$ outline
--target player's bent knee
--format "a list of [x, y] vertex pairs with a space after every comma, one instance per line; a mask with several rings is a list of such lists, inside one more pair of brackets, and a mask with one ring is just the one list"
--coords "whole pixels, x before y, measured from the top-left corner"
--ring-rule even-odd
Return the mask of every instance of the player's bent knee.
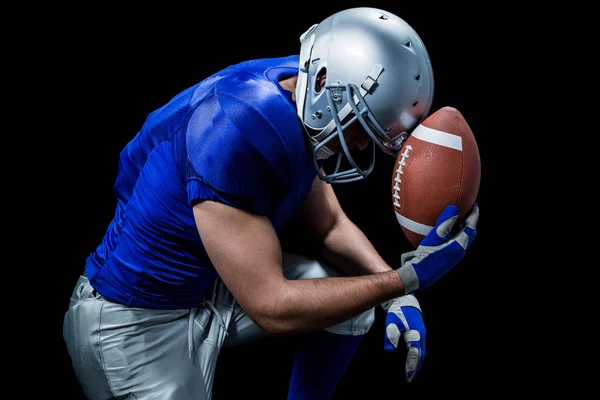
[[339, 324], [326, 328], [325, 330], [332, 333], [343, 335], [352, 335], [354, 336], [363, 335], [367, 333], [373, 324], [375, 317], [375, 312], [374, 308], [372, 308], [354, 317]]
[[[289, 279], [310, 279], [331, 277], [344, 275], [341, 271], [319, 260], [308, 258], [300, 255], [285, 253], [283, 257], [284, 275]], [[354, 317], [339, 324], [326, 328], [326, 331], [337, 334], [348, 335], [362, 335], [368, 332], [374, 321], [375, 317], [375, 310], [372, 308]]]
[[341, 272], [334, 271], [327, 267], [321, 262], [315, 259], [311, 259], [301, 255], [287, 253], [283, 253], [283, 271], [286, 278], [291, 280], [304, 279], [324, 278], [330, 276], [339, 276]]

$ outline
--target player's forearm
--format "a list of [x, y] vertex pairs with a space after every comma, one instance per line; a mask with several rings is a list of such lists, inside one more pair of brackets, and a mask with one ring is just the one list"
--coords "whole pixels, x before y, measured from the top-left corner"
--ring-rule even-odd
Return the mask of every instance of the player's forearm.
[[356, 277], [334, 277], [298, 280], [289, 280], [277, 296], [270, 296], [271, 301], [269, 305], [261, 310], [257, 310], [256, 321], [266, 332], [272, 335], [282, 335], [322, 329], [340, 323], [376, 306], [382, 302], [405, 294], [401, 280], [393, 269], [385, 272]]
[[380, 272], [391, 271], [390, 267], [381, 257], [372, 244], [358, 227], [349, 218], [343, 217], [325, 237], [323, 241], [323, 253], [326, 258], [335, 265], [349, 275], [364, 275]]

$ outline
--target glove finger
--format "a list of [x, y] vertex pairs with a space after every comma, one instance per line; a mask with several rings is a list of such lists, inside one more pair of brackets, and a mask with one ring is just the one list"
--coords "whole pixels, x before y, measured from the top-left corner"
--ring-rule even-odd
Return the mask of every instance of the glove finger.
[[468, 249], [468, 248], [474, 240], [476, 231], [470, 229], [468, 233], [464, 230], [462, 230], [456, 234], [455, 239], [455, 240], [461, 247], [462, 248], [460, 252], [464, 254], [464, 251]]
[[426, 352], [426, 338], [424, 332], [426, 331], [421, 332], [420, 342], [419, 340], [420, 352], [419, 361], [417, 365], [416, 369], [413, 374], [411, 379], [414, 379], [418, 374], [422, 367]]
[[478, 222], [479, 216], [479, 208], [477, 203], [475, 203], [474, 207], [471, 213], [465, 222], [465, 227], [464, 231], [468, 236], [469, 240], [465, 249], [469, 247], [474, 240], [475, 240], [477, 231], [476, 230], [476, 226]]
[[454, 236], [454, 240], [456, 240], [464, 250], [468, 249], [468, 248], [476, 237], [476, 226], [478, 221], [479, 215], [479, 211], [478, 206], [479, 205], [475, 204], [471, 212], [465, 221], [461, 228]]
[[422, 245], [427, 246], [436, 246], [446, 241], [448, 235], [451, 231], [458, 217], [458, 208], [454, 205], [448, 205], [439, 216], [435, 226], [434, 227], [421, 242]]
[[437, 234], [441, 237], [446, 237], [451, 230], [459, 214], [457, 206], [451, 204], [447, 206], [439, 216], [437, 221], [435, 227]]
[[469, 228], [468, 227], [465, 231], [468, 236], [469, 239], [468, 242], [466, 249], [470, 246], [475, 239], [476, 237], [476, 230], [472, 230]]
[[475, 230], [478, 222], [479, 216], [479, 208], [477, 203], [475, 203], [471, 212], [467, 218], [466, 219], [464, 225], [469, 228], [473, 230]]
[[406, 378], [407, 382], [411, 382], [417, 374], [420, 368], [422, 358], [422, 354], [419, 342], [415, 342], [407, 345], [407, 353], [405, 366]]
[[421, 360], [418, 366], [418, 368], [415, 374], [418, 373], [421, 367], [422, 363], [425, 358], [426, 352], [426, 343], [425, 336], [423, 335], [421, 335], [420, 344], [420, 352], [421, 350], [420, 360]]
[[389, 351], [393, 351], [397, 350], [400, 339], [402, 333], [398, 327], [395, 323], [390, 323], [386, 325], [384, 341], [384, 350]]

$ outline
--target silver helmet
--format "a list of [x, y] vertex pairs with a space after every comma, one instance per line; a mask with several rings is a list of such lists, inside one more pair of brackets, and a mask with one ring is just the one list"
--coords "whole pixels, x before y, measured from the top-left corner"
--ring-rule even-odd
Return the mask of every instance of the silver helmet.
[[[314, 163], [321, 179], [331, 183], [349, 182], [363, 179], [373, 170], [375, 158], [375, 145], [387, 154], [395, 156], [408, 135], [428, 114], [432, 104], [434, 88], [433, 72], [428, 52], [415, 30], [402, 19], [391, 13], [377, 8], [357, 7], [337, 12], [307, 30], [300, 38], [301, 43], [298, 82], [296, 89], [297, 112], [312, 145]], [[369, 136], [372, 150], [370, 165], [364, 170], [358, 167], [352, 156], [344, 138], [344, 129], [358, 121]], [[326, 145], [333, 137], [338, 137], [343, 150], [338, 156], [337, 165], [334, 172], [325, 176], [319, 171], [317, 160], [326, 158], [334, 154]], [[351, 166], [347, 170], [340, 171], [341, 160], [344, 155]]]

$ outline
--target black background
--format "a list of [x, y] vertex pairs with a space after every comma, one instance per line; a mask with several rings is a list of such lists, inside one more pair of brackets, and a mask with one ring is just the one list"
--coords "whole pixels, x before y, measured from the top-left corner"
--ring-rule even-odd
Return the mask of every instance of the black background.
[[[338, 399], [404, 398], [440, 394], [447, 396], [477, 395], [483, 397], [509, 392], [528, 383], [528, 378], [514, 372], [523, 369], [510, 334], [515, 327], [506, 325], [507, 316], [519, 311], [507, 304], [507, 287], [499, 227], [514, 216], [505, 204], [503, 150], [497, 139], [503, 132], [495, 107], [506, 83], [494, 67], [498, 46], [496, 25], [483, 16], [486, 12], [446, 2], [441, 6], [423, 2], [389, 3], [384, 1], [352, 2], [331, 1], [326, 4], [292, 4], [275, 10], [265, 3], [176, 5], [124, 9], [101, 6], [70, 10], [47, 29], [47, 79], [39, 81], [40, 103], [53, 110], [51, 118], [54, 158], [53, 207], [60, 208], [39, 233], [52, 237], [58, 225], [63, 229], [55, 255], [61, 265], [52, 274], [56, 305], [49, 330], [53, 349], [57, 349], [52, 368], [59, 372], [58, 398], [82, 399], [62, 338], [62, 320], [73, 286], [83, 269], [85, 257], [98, 246], [116, 204], [112, 192], [120, 149], [136, 134], [148, 114], [182, 90], [226, 66], [250, 58], [285, 56], [299, 52], [299, 34], [335, 11], [355, 6], [381, 7], [400, 16], [416, 29], [430, 52], [435, 78], [434, 110], [444, 106], [455, 106], [466, 118], [478, 141], [482, 164], [482, 179], [478, 201], [481, 212], [477, 239], [462, 263], [419, 297], [427, 329], [427, 347], [422, 372], [412, 384], [405, 383], [403, 373], [404, 354], [383, 353], [383, 315], [379, 309], [376, 322], [362, 343], [333, 398]], [[293, 338], [282, 338], [223, 350], [215, 373], [214, 400], [238, 396], [266, 399], [286, 399], [294, 342]], [[390, 260], [411, 249], [396, 221], [391, 204], [390, 183], [393, 159], [378, 153], [375, 171], [366, 181], [334, 187], [347, 214], [360, 226], [385, 258]], [[50, 94], [60, 93], [60, 101]], [[292, 231], [288, 239], [294, 245]]]

